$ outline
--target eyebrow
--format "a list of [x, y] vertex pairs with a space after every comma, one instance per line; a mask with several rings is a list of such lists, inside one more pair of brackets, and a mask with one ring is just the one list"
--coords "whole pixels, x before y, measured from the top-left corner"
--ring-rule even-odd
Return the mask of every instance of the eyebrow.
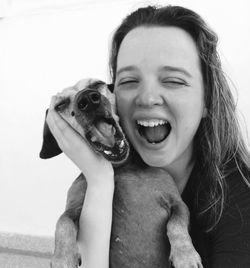
[[134, 71], [139, 69], [134, 65], [128, 65], [130, 66], [123, 67], [119, 69], [116, 73], [116, 76], [120, 75], [122, 72], [130, 71]]
[[159, 69], [163, 71], [174, 72], [178, 72], [183, 74], [190, 78], [192, 78], [192, 76], [186, 69], [181, 67], [168, 66], [164, 66]]
[[[192, 76], [185, 68], [172, 66], [167, 65], [159, 68], [160, 71], [177, 72], [181, 73], [185, 75], [190, 78], [192, 78]], [[120, 75], [122, 72], [131, 71], [135, 71], [139, 69], [134, 65], [128, 65], [130, 66], [126, 66], [121, 68], [117, 71], [116, 76]]]

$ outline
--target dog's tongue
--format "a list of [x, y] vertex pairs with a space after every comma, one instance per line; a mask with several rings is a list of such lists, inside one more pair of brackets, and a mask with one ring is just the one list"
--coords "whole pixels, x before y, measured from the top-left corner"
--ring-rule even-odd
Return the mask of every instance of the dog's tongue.
[[115, 136], [114, 138], [115, 133], [115, 129], [112, 125], [107, 123], [108, 122], [101, 121], [97, 123], [96, 127], [101, 135], [98, 135], [98, 141], [103, 144], [109, 147], [113, 147], [115, 144]]
[[153, 127], [142, 127], [141, 131], [139, 132], [151, 143], [158, 143], [162, 141], [166, 138], [170, 131], [170, 130], [165, 123], [164, 125], [160, 125]]

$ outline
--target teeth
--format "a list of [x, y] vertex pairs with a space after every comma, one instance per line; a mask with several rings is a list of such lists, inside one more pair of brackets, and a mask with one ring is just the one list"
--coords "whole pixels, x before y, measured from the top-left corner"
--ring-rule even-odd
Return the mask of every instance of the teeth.
[[96, 142], [97, 140], [98, 139], [94, 136], [92, 136], [91, 139], [92, 142]]
[[119, 145], [119, 146], [121, 149], [124, 145], [124, 141], [122, 140]]
[[138, 124], [145, 127], [154, 127], [159, 125], [163, 125], [167, 123], [168, 123], [168, 121], [159, 119], [154, 119], [150, 120], [137, 120], [137, 124]]
[[104, 153], [108, 155], [109, 155], [113, 154], [109, 151], [104, 150]]

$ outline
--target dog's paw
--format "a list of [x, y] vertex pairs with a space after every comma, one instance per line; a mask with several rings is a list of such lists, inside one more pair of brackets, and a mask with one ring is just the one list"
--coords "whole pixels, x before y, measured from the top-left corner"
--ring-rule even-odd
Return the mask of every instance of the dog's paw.
[[194, 248], [192, 244], [187, 246], [187, 245], [179, 247], [175, 247], [174, 249], [171, 249], [170, 257], [169, 259], [173, 266], [173, 267], [178, 268], [203, 268], [203, 267], [200, 256]]
[[69, 255], [60, 256], [54, 255], [51, 260], [50, 267], [53, 268], [79, 268], [77, 267], [81, 266], [81, 258], [79, 253], [71, 255]]

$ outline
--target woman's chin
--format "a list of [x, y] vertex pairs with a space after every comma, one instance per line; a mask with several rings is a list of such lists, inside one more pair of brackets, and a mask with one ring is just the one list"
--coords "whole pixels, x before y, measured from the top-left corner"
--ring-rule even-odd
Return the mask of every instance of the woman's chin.
[[164, 168], [170, 165], [172, 161], [171, 159], [173, 158], [172, 153], [170, 156], [169, 154], [165, 152], [164, 154], [163, 149], [161, 146], [161, 150], [151, 150], [147, 148], [143, 148], [139, 146], [138, 148], [135, 147], [136, 150], [139, 154], [143, 161], [144, 162], [148, 165], [154, 167]]

